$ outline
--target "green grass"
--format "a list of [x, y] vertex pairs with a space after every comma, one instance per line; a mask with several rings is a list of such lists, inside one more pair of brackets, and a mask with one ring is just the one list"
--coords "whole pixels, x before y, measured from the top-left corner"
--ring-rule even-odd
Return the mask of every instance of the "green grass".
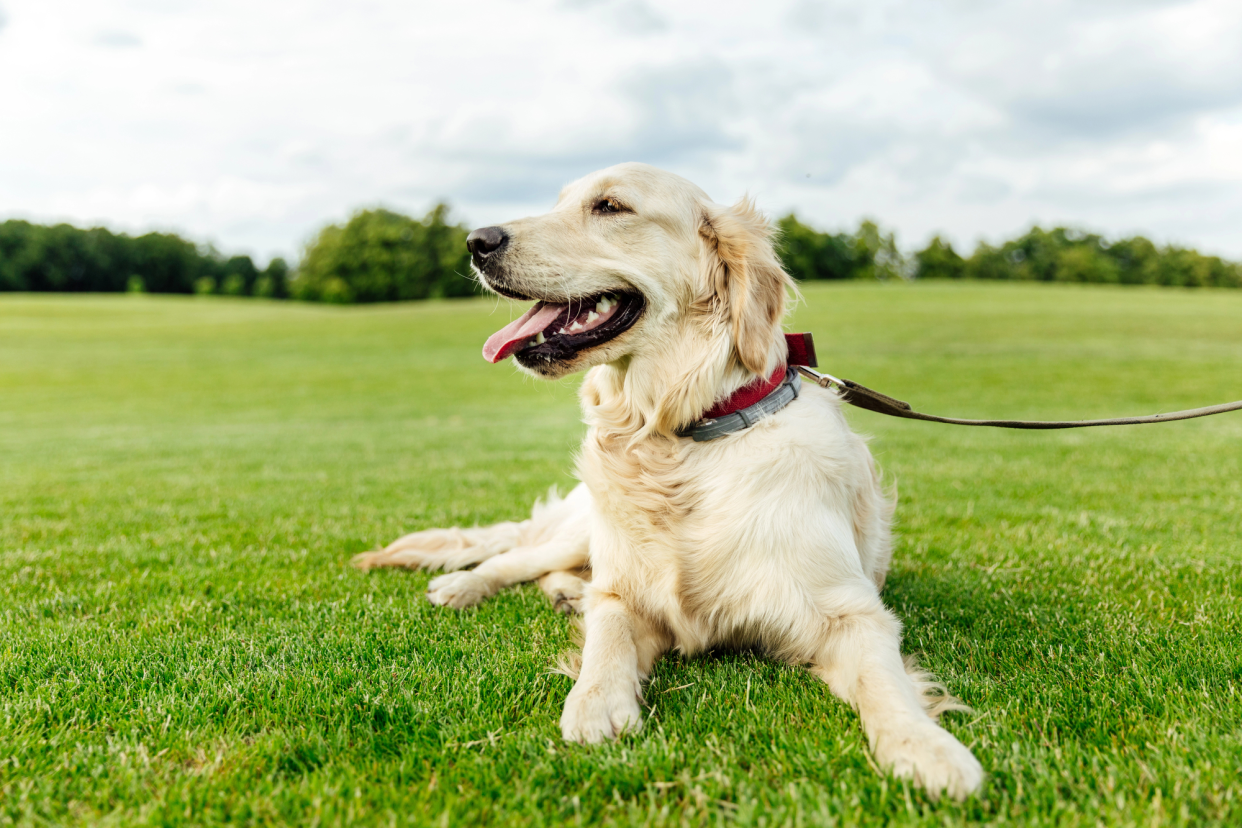
[[[647, 729], [612, 745], [563, 745], [556, 724], [570, 682], [547, 671], [570, 640], [570, 625], [529, 585], [461, 613], [425, 603], [426, 573], [352, 571], [348, 557], [415, 528], [519, 518], [549, 485], [570, 486], [570, 455], [582, 432], [572, 382], [541, 384], [478, 356], [484, 337], [511, 316], [486, 300], [347, 309], [261, 302], [159, 297], [0, 297], [0, 824], [794, 824], [1204, 825], [1242, 823], [1242, 414], [1154, 426], [1052, 433], [973, 430], [849, 413], [901, 490], [898, 546], [885, 598], [906, 623], [906, 645], [977, 711], [946, 721], [990, 772], [983, 795], [962, 805], [940, 803], [872, 770], [856, 717], [806, 673], [747, 652], [660, 661], [647, 694]], [[815, 331], [823, 367], [945, 415], [1080, 418], [1171, 410], [1242, 398], [1242, 292], [995, 285], [811, 286], [792, 329]]]

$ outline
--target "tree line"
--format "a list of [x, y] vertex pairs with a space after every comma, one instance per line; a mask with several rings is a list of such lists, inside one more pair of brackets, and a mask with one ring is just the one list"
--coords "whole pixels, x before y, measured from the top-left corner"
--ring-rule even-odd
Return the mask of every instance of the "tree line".
[[19, 220], [0, 222], [0, 291], [113, 292], [192, 293], [283, 298], [288, 295], [289, 267], [283, 259], [275, 258], [261, 271], [247, 255], [226, 257], [213, 247], [197, 245], [171, 233], [150, 233], [135, 237], [101, 228], [81, 229], [65, 224], [46, 226]]
[[[479, 292], [464, 243], [469, 228], [449, 221], [449, 206], [438, 203], [420, 220], [385, 209], [359, 210], [344, 223], [324, 226], [306, 247], [295, 270], [279, 257], [260, 270], [248, 256], [228, 256], [170, 233], [150, 233], [133, 237], [101, 228], [81, 229], [65, 224], [45, 226], [19, 220], [0, 222], [0, 291], [137, 292], [251, 296], [342, 303], [397, 301], [474, 295]], [[1178, 246], [1159, 246], [1140, 236], [1113, 240], [1071, 228], [1033, 229], [996, 247], [982, 242], [966, 257], [936, 235], [926, 247], [909, 255], [901, 253], [894, 234], [865, 219], [854, 232], [825, 232], [809, 226], [791, 214], [779, 220], [778, 252], [788, 272], [800, 281], [844, 279], [958, 279], [1106, 283], [1181, 286], [1242, 287], [1242, 265]]]
[[790, 215], [779, 221], [782, 234], [778, 250], [787, 269], [797, 279], [959, 279], [1136, 284], [1195, 287], [1242, 287], [1242, 265], [1173, 245], [1159, 246], [1141, 235], [1112, 241], [1098, 235], [1063, 226], [1047, 230], [1035, 226], [1021, 236], [996, 246], [981, 241], [967, 258], [936, 235], [925, 248], [905, 257], [898, 249], [893, 234], [881, 232], [874, 222], [863, 220], [857, 232], [832, 234], [814, 230]]

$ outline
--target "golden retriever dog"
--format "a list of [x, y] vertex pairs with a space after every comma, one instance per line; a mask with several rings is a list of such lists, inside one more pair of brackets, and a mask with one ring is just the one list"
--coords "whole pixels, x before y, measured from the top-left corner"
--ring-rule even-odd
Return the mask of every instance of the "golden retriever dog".
[[672, 647], [690, 655], [718, 647], [755, 647], [790, 664], [805, 665], [857, 711], [877, 763], [935, 795], [963, 798], [980, 788], [984, 771], [969, 750], [936, 723], [939, 713], [961, 705], [900, 655], [901, 624], [879, 597], [891, 556], [890, 521], [893, 509], [864, 440], [850, 431], [835, 393], [806, 382], [790, 403], [714, 440], [686, 435], [712, 408], [779, 373], [789, 358], [782, 322], [794, 285], [774, 254], [771, 226], [748, 199], [723, 207], [682, 177], [632, 162], [599, 171], [564, 188], [550, 213], [472, 232], [468, 244], [482, 285], [503, 296], [536, 304], [488, 340], [483, 355], [494, 363], [511, 356], [527, 374], [552, 379], [585, 370], [579, 397], [588, 429], [578, 461], [580, 484], [564, 499], [538, 504], [529, 520], [488, 527], [418, 531], [356, 561], [363, 568], [386, 566], [454, 570], [431, 581], [428, 596], [434, 604], [466, 608], [515, 583], [536, 579], [561, 609], [582, 612], [584, 637], [580, 666], [559, 723], [565, 739], [589, 744], [641, 729], [642, 686], [657, 659]]

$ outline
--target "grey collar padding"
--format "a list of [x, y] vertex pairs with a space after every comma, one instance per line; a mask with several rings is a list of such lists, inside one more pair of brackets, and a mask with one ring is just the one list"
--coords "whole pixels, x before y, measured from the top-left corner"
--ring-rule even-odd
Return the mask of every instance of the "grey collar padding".
[[679, 432], [679, 436], [690, 437], [697, 442], [709, 441], [748, 428], [761, 419], [779, 411], [798, 397], [801, 389], [801, 379], [797, 369], [789, 366], [786, 371], [784, 380], [776, 389], [753, 405], [730, 414], [715, 418], [699, 420]]

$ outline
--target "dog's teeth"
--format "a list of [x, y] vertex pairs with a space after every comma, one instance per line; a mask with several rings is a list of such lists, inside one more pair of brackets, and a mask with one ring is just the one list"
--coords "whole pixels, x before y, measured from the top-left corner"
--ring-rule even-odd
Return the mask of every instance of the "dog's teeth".
[[587, 321], [588, 324], [594, 321], [599, 318], [599, 314], [594, 311], [592, 311], [588, 314]]
[[582, 329], [583, 327], [582, 323], [576, 321], [570, 325], [570, 331], [577, 331]]
[[539, 332], [534, 340], [536, 344], [542, 344], [546, 342], [546, 338], [543, 332]]
[[565, 334], [567, 333], [567, 329], [563, 327], [558, 331], [558, 334]]

